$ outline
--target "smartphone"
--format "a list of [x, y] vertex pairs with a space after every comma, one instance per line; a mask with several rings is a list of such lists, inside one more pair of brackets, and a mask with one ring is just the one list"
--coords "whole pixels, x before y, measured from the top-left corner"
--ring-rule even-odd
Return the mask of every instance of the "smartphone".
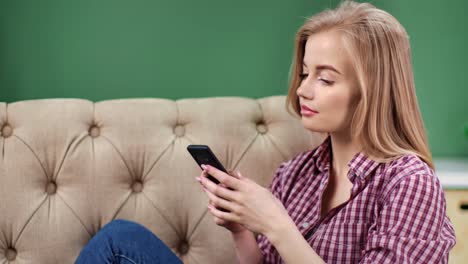
[[[200, 169], [202, 164], [209, 165], [210, 165], [226, 173], [228, 173], [227, 171], [211, 150], [207, 145], [190, 145], [186, 148], [192, 156], [200, 167]], [[208, 180], [209, 179], [216, 184], [220, 183], [217, 179], [210, 175], [207, 175]], [[219, 208], [221, 211], [226, 212], [231, 212], [223, 208]]]
[[[210, 165], [226, 173], [228, 173], [227, 171], [219, 161], [210, 148], [206, 145], [190, 145], [186, 148], [192, 156], [200, 167], [201, 167], [202, 164]], [[219, 184], [219, 181], [217, 179], [210, 175], [206, 176], [212, 181], [217, 184]]]

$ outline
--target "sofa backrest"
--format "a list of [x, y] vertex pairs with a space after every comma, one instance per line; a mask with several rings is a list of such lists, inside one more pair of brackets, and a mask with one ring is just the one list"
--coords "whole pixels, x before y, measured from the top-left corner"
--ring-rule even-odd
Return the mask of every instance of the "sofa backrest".
[[45, 99], [0, 104], [0, 262], [14, 259], [18, 263], [73, 263], [81, 249], [101, 227], [113, 219], [122, 218], [139, 222], [154, 232], [187, 263], [235, 263], [235, 253], [230, 234], [215, 224], [206, 209], [207, 198], [194, 178], [200, 174], [200, 169], [186, 150], [188, 144], [208, 144], [227, 169], [240, 171], [267, 188], [274, 172], [280, 163], [316, 146], [323, 140], [323, 135], [306, 131], [299, 120], [286, 112], [284, 95], [257, 99], [231, 97], [172, 100], [160, 99], [129, 99], [94, 102], [78, 99]]

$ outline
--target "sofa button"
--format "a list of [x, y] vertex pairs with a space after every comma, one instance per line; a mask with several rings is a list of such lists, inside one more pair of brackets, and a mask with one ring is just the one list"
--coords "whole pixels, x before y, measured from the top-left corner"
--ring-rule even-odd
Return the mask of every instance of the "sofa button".
[[265, 134], [268, 130], [267, 126], [263, 123], [259, 123], [258, 125], [257, 123], [257, 131], [262, 134]]
[[57, 187], [55, 182], [54, 181], [50, 181], [47, 185], [46, 188], [46, 192], [50, 195], [52, 195], [56, 193], [56, 191]]
[[182, 125], [177, 125], [174, 129], [174, 133], [177, 137], [181, 137], [185, 135], [185, 127]]
[[89, 135], [94, 138], [98, 137], [100, 135], [100, 131], [99, 127], [98, 127], [95, 125], [94, 125], [90, 127], [89, 131]]
[[132, 188], [133, 192], [138, 193], [142, 191], [143, 187], [143, 185], [141, 181], [136, 181], [132, 184]]
[[184, 255], [188, 253], [189, 249], [189, 244], [185, 241], [183, 241], [179, 246], [179, 250], [180, 254]]
[[3, 126], [1, 131], [1, 135], [6, 138], [10, 137], [12, 135], [13, 129], [7, 124]]
[[5, 256], [8, 261], [14, 261], [16, 257], [17, 253], [15, 249], [10, 247], [10, 248], [7, 249], [5, 253]]

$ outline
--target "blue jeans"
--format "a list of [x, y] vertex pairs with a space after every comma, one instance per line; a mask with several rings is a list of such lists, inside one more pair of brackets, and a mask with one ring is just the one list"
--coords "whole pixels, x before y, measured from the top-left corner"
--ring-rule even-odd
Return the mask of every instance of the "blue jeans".
[[142, 225], [126, 220], [114, 220], [103, 227], [89, 242], [83, 249], [74, 264], [144, 264], [148, 263], [155, 264], [182, 264], [182, 261], [153, 233]]

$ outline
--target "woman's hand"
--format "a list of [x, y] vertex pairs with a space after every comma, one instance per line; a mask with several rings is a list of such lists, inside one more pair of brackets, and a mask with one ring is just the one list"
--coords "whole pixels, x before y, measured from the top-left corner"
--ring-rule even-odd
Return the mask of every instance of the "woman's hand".
[[[237, 223], [253, 232], [266, 235], [274, 231], [275, 227], [279, 226], [286, 221], [292, 221], [286, 211], [282, 204], [270, 191], [238, 173], [234, 176], [225, 173], [209, 165], [202, 165], [203, 171], [200, 178], [197, 178], [203, 187], [208, 196], [210, 202], [208, 206], [210, 212], [215, 218], [215, 222], [221, 225]], [[207, 178], [208, 174], [219, 180], [220, 184], [216, 184]], [[230, 212], [220, 211], [221, 207]]]
[[[246, 230], [246, 228], [241, 225], [241, 224], [225, 220], [214, 216], [214, 220], [217, 225], [222, 226], [231, 231], [231, 233], [235, 234], [240, 233]], [[208, 176], [205, 170], [203, 170], [201, 174], [197, 179], [201, 184], [201, 178], [205, 178]], [[210, 199], [209, 204], [209, 208], [212, 207], [216, 207], [216, 205], [213, 205], [212, 201]], [[207, 190], [202, 186], [205, 192]]]
[[[229, 230], [231, 233], [235, 234], [240, 233], [246, 230], [241, 224], [225, 220], [214, 216], [214, 220], [217, 225], [222, 226]], [[201, 178], [207, 178], [208, 175], [205, 170], [203, 170], [200, 176], [200, 177], [195, 178], [201, 183]], [[214, 206], [210, 199], [209, 204], [209, 208]], [[202, 186], [204, 190], [205, 192], [205, 188]]]

